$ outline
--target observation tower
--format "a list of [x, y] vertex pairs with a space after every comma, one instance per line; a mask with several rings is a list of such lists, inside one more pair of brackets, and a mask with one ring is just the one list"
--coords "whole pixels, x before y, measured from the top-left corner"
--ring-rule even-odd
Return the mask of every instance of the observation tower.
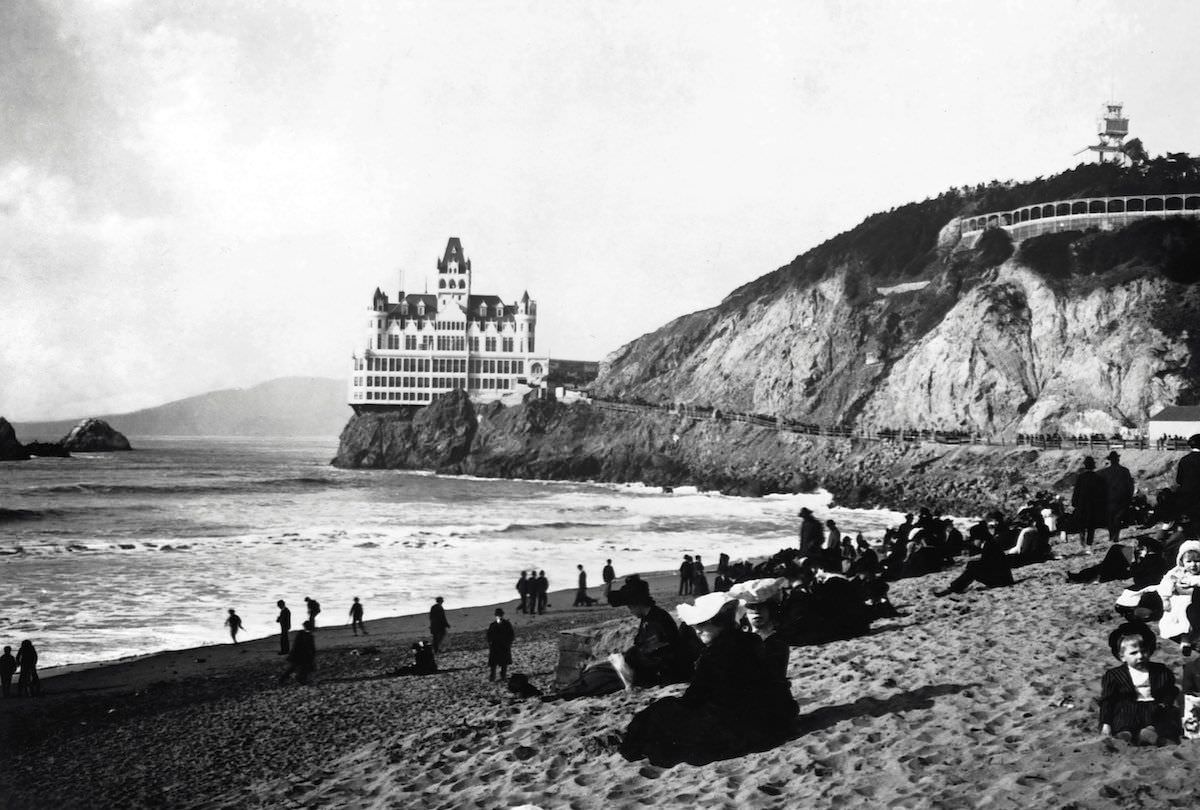
[[1086, 147], [1075, 154], [1080, 154], [1084, 151], [1097, 151], [1101, 163], [1109, 161], [1105, 156], [1110, 154], [1113, 162], [1122, 163], [1124, 159], [1123, 142], [1129, 131], [1129, 119], [1123, 113], [1123, 104], [1118, 102], [1111, 102], [1106, 104], [1098, 124], [1099, 134], [1099, 143]]

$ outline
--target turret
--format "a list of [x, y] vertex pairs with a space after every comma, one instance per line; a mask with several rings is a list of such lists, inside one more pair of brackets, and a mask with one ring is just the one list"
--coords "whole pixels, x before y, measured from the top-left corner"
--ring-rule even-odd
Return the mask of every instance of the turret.
[[449, 311], [451, 303], [465, 308], [470, 293], [471, 281], [471, 262], [466, 257], [460, 241], [458, 237], [449, 237], [443, 258], [437, 262], [437, 288], [439, 313]]

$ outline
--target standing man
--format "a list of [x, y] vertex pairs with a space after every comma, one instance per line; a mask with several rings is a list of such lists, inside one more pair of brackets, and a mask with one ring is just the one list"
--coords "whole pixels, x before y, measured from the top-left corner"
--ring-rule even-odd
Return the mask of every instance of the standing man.
[[1085, 553], [1091, 553], [1096, 528], [1105, 526], [1107, 517], [1106, 500], [1107, 487], [1106, 483], [1095, 470], [1095, 460], [1090, 456], [1085, 456], [1082, 463], [1083, 468], [1077, 475], [1073, 489], [1071, 501], [1076, 530], [1080, 532], [1080, 541], [1082, 549]]
[[1194, 524], [1200, 521], [1200, 434], [1192, 434], [1187, 441], [1190, 450], [1178, 461], [1176, 478], [1177, 488], [1177, 504], [1181, 517], [1189, 520]]
[[450, 626], [447, 619], [443, 605], [443, 596], [438, 596], [429, 612], [430, 630], [432, 641], [432, 649], [435, 654], [440, 651], [442, 643]]
[[606, 600], [611, 592], [612, 584], [615, 579], [615, 571], [612, 565], [612, 560], [607, 558], [606, 564], [602, 570], [602, 578], [605, 584], [604, 593]]
[[294, 673], [299, 684], [306, 684], [315, 669], [315, 659], [316, 653], [313, 632], [315, 628], [312, 620], [306, 620], [302, 626], [302, 630], [297, 633], [294, 644], [288, 656], [289, 666], [280, 676], [279, 682], [283, 683]]
[[487, 627], [486, 636], [489, 648], [488, 666], [490, 671], [489, 681], [495, 681], [497, 667], [500, 667], [500, 676], [502, 681], [507, 680], [507, 670], [511, 662], [511, 648], [515, 638], [515, 632], [510, 622], [504, 618], [504, 612], [502, 608], [495, 608], [495, 620]]
[[536, 587], [535, 591], [537, 606], [537, 611], [539, 615], [543, 614], [548, 605], [548, 597], [549, 583], [544, 570], [540, 570], [536, 582]]
[[279, 655], [286, 655], [290, 650], [289, 636], [291, 624], [291, 612], [284, 600], [277, 600], [277, 606], [280, 611], [276, 620], [280, 627], [280, 648]]
[[690, 555], [685, 554], [682, 562], [679, 568], [680, 581], [678, 595], [690, 595], [693, 590], [694, 563]]
[[[801, 519], [799, 530], [799, 549], [801, 556], [815, 558], [819, 556], [823, 545], [824, 531], [820, 521], [816, 519], [810, 509], [802, 507], [798, 514]], [[911, 514], [907, 517], [911, 522]]]
[[5, 699], [11, 696], [12, 679], [17, 667], [17, 663], [10, 646], [3, 647], [3, 653], [0, 657], [0, 693]]
[[306, 604], [308, 618], [308, 622], [312, 624], [312, 628], [309, 628], [310, 632], [316, 630], [316, 624], [315, 620], [321, 609], [318, 601], [305, 596], [304, 600]]
[[1109, 465], [1098, 473], [1106, 485], [1106, 523], [1110, 542], [1119, 542], [1121, 531], [1124, 524], [1126, 513], [1134, 495], [1134, 483], [1130, 471], [1119, 463], [1119, 454], [1115, 451], [1111, 451], [1106, 457]]
[[352, 620], [352, 628], [354, 635], [358, 636], [358, 630], [361, 629], [363, 635], [368, 635], [363, 622], [363, 606], [357, 596], [353, 598], [353, 602], [349, 610], [349, 614]]
[[516, 589], [519, 595], [520, 601], [517, 610], [522, 613], [532, 613], [529, 602], [530, 590], [531, 583], [527, 576], [527, 572], [523, 570], [516, 585]]

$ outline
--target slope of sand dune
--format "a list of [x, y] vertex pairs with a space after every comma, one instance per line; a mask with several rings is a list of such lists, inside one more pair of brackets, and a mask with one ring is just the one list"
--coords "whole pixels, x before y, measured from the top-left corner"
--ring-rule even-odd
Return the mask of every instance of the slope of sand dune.
[[[1097, 558], [1077, 557], [1019, 569], [1015, 587], [937, 599], [927, 593], [948, 574], [897, 582], [892, 594], [905, 616], [878, 622], [869, 637], [792, 650], [789, 672], [802, 715], [799, 733], [775, 749], [705, 766], [664, 769], [621, 759], [613, 744], [632, 714], [657, 697], [682, 691], [680, 686], [560, 703], [519, 700], [487, 680], [481, 632], [491, 609], [451, 612], [452, 648], [438, 659], [447, 672], [420, 678], [391, 674], [424, 618], [375, 623], [369, 639], [355, 639], [344, 629], [320, 630], [321, 676], [316, 686], [276, 686], [272, 640], [175, 654], [51, 678], [43, 701], [8, 701], [3, 714], [6, 736], [20, 750], [0, 764], [11, 806], [316, 807], [761, 807], [1102, 808], [1194, 806], [1200, 798], [1200, 750], [1191, 744], [1145, 750], [1098, 737], [1095, 719], [1100, 676], [1113, 662], [1104, 639], [1118, 620], [1109, 611], [1120, 584], [1067, 585], [1062, 574]], [[514, 619], [518, 634], [513, 671], [528, 673], [543, 688], [553, 679], [556, 630], [621, 614], [596, 607]], [[652, 580], [661, 603], [675, 605], [669, 577]], [[1168, 641], [1156, 658], [1180, 670], [1178, 647]]]

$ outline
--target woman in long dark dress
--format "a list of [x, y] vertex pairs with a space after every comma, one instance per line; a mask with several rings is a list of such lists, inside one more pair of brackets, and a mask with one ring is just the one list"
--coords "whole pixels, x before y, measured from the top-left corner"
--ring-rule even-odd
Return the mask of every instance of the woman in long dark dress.
[[694, 628], [706, 648], [697, 661], [691, 684], [681, 696], [660, 698], [634, 716], [626, 730], [619, 752], [629, 761], [647, 758], [651, 764], [667, 767], [683, 762], [697, 765], [769, 748], [785, 740], [796, 719], [796, 707], [786, 680], [779, 681], [768, 662], [762, 641], [757, 634], [740, 631], [736, 625], [737, 601], [720, 592], [698, 597], [693, 605], [679, 605], [680, 618]]

